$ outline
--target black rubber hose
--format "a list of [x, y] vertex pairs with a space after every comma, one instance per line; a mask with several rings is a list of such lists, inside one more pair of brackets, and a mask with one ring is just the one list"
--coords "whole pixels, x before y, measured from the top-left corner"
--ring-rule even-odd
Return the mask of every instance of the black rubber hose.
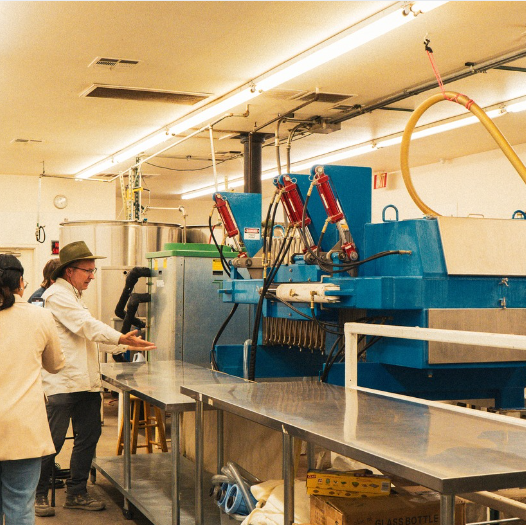
[[131, 296], [128, 302], [128, 306], [121, 330], [121, 333], [125, 334], [129, 332], [132, 325], [140, 328], [144, 328], [145, 323], [138, 319], [135, 315], [137, 311], [139, 304], [142, 303], [150, 302], [152, 296], [148, 293], [139, 294], [134, 292]]
[[229, 314], [223, 323], [215, 337], [212, 343], [211, 354], [210, 353], [211, 359], [212, 370], [219, 370], [217, 362], [215, 356], [215, 347], [219, 339], [229, 323], [231, 319], [235, 313], [240, 303], [235, 303], [232, 308]]
[[230, 271], [228, 267], [228, 263], [225, 258], [222, 251], [222, 244], [220, 248], [216, 240], [215, 236], [213, 232], [212, 221], [212, 215], [209, 215], [209, 229], [211, 236], [212, 239], [219, 253], [221, 263], [224, 270], [228, 277], [230, 277]]
[[249, 368], [248, 379], [254, 382], [255, 378], [256, 359], [257, 349], [257, 338], [262, 314], [263, 302], [269, 287], [274, 279], [278, 271], [294, 237], [291, 235], [287, 243], [285, 238], [268, 277], [264, 281], [257, 307], [254, 323], [251, 350], [249, 356]]
[[121, 319], [124, 319], [126, 315], [126, 311], [125, 308], [128, 301], [135, 285], [140, 277], [151, 277], [151, 270], [146, 267], [134, 267], [129, 273], [126, 278], [125, 286], [122, 293], [118, 303], [115, 309], [115, 315]]

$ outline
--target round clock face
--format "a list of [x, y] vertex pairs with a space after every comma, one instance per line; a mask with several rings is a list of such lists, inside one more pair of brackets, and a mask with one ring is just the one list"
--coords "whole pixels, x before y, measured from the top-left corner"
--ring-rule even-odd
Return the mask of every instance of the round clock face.
[[66, 196], [62, 195], [57, 195], [56, 197], [55, 195], [54, 201], [53, 201], [56, 208], [61, 209], [65, 208], [67, 205], [67, 200]]

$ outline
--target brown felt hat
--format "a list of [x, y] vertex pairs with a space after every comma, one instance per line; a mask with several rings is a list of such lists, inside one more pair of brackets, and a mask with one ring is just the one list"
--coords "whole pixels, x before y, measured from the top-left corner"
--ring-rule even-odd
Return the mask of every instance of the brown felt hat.
[[85, 260], [104, 259], [107, 257], [101, 256], [93, 255], [84, 241], [76, 241], [66, 245], [60, 250], [59, 255], [60, 265], [55, 269], [51, 275], [51, 280], [56, 280], [65, 267], [76, 261]]

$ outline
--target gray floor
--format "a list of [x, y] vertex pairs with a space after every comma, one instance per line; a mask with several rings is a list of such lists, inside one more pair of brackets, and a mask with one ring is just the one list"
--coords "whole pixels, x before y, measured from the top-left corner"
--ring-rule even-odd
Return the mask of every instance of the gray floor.
[[[56, 489], [56, 513], [55, 517], [36, 518], [36, 525], [105, 525], [110, 524], [121, 525], [151, 525], [150, 521], [141, 515], [139, 511], [135, 511], [132, 520], [125, 519], [122, 512], [123, 499], [121, 494], [98, 472], [95, 485], [88, 481], [88, 492], [106, 502], [106, 509], [99, 512], [91, 512], [80, 510], [72, 510], [62, 508], [65, 498], [65, 489]], [[117, 436], [117, 400], [107, 393], [104, 397], [104, 423], [97, 451], [97, 456], [112, 456], [116, 454]], [[57, 457], [57, 461], [63, 469], [68, 467], [71, 450], [71, 440], [67, 440], [64, 448]], [[139, 449], [138, 453], [144, 453], [144, 449]], [[154, 453], [162, 453], [158, 451]]]

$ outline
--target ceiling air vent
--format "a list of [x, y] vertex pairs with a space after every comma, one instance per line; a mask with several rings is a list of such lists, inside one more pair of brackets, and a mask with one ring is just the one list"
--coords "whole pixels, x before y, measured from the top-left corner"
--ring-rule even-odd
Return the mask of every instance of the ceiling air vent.
[[309, 93], [308, 91], [304, 90], [279, 89], [278, 89], [272, 89], [264, 93], [272, 98], [280, 100], [295, 100], [302, 96], [303, 96]]
[[356, 97], [356, 94], [343, 94], [335, 93], [319, 92], [317, 95], [316, 92], [309, 92], [301, 96], [296, 98], [296, 100], [301, 101], [309, 101], [314, 99], [318, 95], [317, 103], [340, 104], [345, 100]]
[[39, 144], [43, 143], [43, 140], [31, 139], [15, 138], [17, 139], [13, 139], [9, 142], [16, 144]]
[[98, 57], [90, 63], [88, 67], [91, 67], [107, 69], [116, 70], [133, 68], [139, 64], [139, 60], [122, 59], [116, 58]]
[[193, 105], [209, 97], [209, 93], [197, 93], [170, 91], [133, 87], [108, 85], [102, 84], [94, 84], [80, 94], [81, 97], [92, 98], [107, 98], [125, 100], [150, 101], [186, 105]]

